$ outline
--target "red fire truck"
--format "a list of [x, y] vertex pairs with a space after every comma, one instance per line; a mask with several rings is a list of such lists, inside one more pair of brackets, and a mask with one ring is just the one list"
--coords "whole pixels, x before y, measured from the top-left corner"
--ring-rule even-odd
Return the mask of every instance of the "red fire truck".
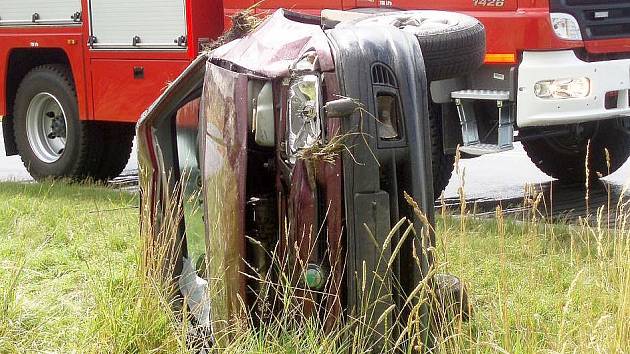
[[[466, 157], [510, 150], [515, 139], [521, 141], [532, 160], [543, 172], [565, 181], [577, 181], [608, 174], [622, 165], [630, 152], [626, 118], [630, 113], [628, 90], [630, 86], [630, 2], [622, 0], [448, 0], [436, 1], [398, 0], [267, 0], [257, 5], [256, 11], [262, 12], [280, 7], [317, 14], [321, 8], [338, 9], [372, 8], [360, 11], [384, 15], [360, 20], [408, 26], [399, 15], [386, 15], [393, 9], [433, 9], [463, 12], [477, 17], [485, 25], [487, 36], [486, 64], [471, 75], [431, 82], [431, 110], [434, 178], [437, 191], [442, 189], [451, 174], [453, 157], [458, 145]], [[128, 159], [133, 139], [133, 125], [142, 112], [197, 54], [202, 47], [223, 32], [224, 16], [254, 5], [258, 0], [223, 0], [223, 6], [218, 0], [157, 0], [135, 1], [107, 0], [3, 0], [0, 9], [0, 79], [0, 111], [7, 154], [20, 154], [30, 173], [36, 178], [51, 176], [88, 177], [106, 179], [119, 174]], [[588, 155], [591, 168], [584, 169]]]
[[143, 111], [161, 92], [197, 55], [202, 45], [223, 32], [223, 11], [221, 1], [197, 0], [178, 1], [168, 0], [133, 1], [109, 0], [3, 0], [0, 6], [0, 76], [3, 82], [0, 86], [0, 111], [7, 154], [19, 154], [30, 173], [36, 178], [64, 176], [82, 178], [106, 179], [117, 175], [122, 171], [130, 155], [136, 122]]

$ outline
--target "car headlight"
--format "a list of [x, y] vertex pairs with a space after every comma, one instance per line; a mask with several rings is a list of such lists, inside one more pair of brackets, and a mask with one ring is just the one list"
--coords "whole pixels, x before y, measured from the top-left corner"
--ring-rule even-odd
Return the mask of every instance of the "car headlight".
[[305, 74], [305, 75], [294, 77], [289, 84], [288, 111], [288, 125], [287, 154], [291, 157], [295, 157], [298, 151], [302, 149], [314, 146], [321, 137], [322, 130], [321, 121], [321, 94], [320, 79], [318, 75], [314, 74]]
[[545, 99], [558, 99], [579, 98], [583, 98], [589, 95], [590, 91], [590, 80], [585, 77], [580, 77], [576, 78], [570, 78], [551, 80], [538, 81], [534, 86], [534, 92], [537, 97]]
[[550, 17], [553, 29], [555, 33], [559, 38], [567, 40], [582, 40], [582, 38], [578, 22], [572, 15], [564, 13], [550, 13]]

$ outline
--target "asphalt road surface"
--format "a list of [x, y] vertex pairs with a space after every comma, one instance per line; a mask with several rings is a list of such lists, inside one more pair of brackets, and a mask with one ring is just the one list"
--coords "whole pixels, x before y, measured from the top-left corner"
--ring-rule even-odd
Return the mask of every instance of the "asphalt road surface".
[[[19, 156], [6, 156], [3, 140], [0, 144], [0, 181], [32, 181], [32, 177], [28, 173]], [[125, 184], [134, 180], [137, 182], [137, 154], [134, 146], [129, 162], [120, 177], [115, 181], [120, 184]], [[2, 139], [2, 129], [0, 125], [0, 139]]]
[[529, 210], [530, 206], [524, 204], [524, 196], [532, 197], [541, 196], [538, 212], [548, 217], [576, 220], [580, 216], [590, 215], [594, 217], [596, 209], [611, 202], [611, 217], [615, 218], [615, 207], [620, 198], [626, 199], [630, 195], [630, 191], [623, 188], [630, 186], [630, 160], [614, 173], [592, 184], [587, 190], [583, 184], [571, 185], [562, 184], [538, 170], [526, 154], [521, 144], [516, 142], [514, 150], [461, 161], [459, 176], [455, 172], [444, 192], [445, 204], [457, 210], [461, 204], [458, 189], [463, 183], [465, 200], [469, 209], [474, 209], [476, 215], [493, 216], [497, 205], [501, 205], [505, 213], [521, 213]]
[[[630, 162], [626, 162], [622, 168], [593, 186], [589, 191], [589, 211], [585, 205], [585, 188], [581, 185], [568, 186], [559, 184], [540, 171], [530, 162], [521, 145], [517, 143], [512, 151], [460, 161], [459, 174], [454, 174], [444, 192], [446, 204], [457, 209], [459, 203], [458, 189], [463, 179], [466, 202], [475, 208], [479, 214], [493, 214], [497, 204], [501, 204], [508, 212], [519, 212], [526, 192], [542, 193], [548, 213], [565, 214], [576, 217], [590, 212], [600, 205], [605, 205], [610, 191], [611, 199], [615, 204], [621, 196], [624, 184], [630, 183]], [[5, 156], [4, 145], [0, 143], [0, 180], [28, 181], [32, 180], [18, 156]], [[137, 161], [135, 147], [131, 158], [122, 175], [112, 182], [116, 186], [133, 189], [137, 184]]]

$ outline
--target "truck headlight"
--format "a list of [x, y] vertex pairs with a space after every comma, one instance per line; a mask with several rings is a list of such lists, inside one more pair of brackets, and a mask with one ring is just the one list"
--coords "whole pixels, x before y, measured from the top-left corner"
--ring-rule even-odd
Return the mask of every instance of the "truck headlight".
[[586, 77], [581, 77], [577, 78], [570, 78], [551, 80], [538, 81], [534, 86], [534, 92], [537, 97], [545, 99], [558, 99], [579, 98], [583, 98], [589, 95], [590, 91], [590, 80]]
[[555, 33], [559, 38], [567, 40], [582, 40], [582, 38], [578, 22], [572, 15], [564, 13], [550, 13], [551, 23]]
[[292, 79], [289, 84], [288, 111], [288, 130], [287, 153], [290, 157], [294, 157], [300, 149], [311, 147], [321, 138], [322, 127], [321, 126], [321, 89], [319, 76], [312, 74], [306, 74]]

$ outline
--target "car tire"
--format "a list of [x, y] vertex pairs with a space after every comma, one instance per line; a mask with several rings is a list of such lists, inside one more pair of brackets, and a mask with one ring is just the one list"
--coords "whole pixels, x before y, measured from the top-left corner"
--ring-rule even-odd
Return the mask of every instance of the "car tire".
[[443, 135], [442, 124], [441, 107], [436, 104], [429, 104], [429, 123], [431, 138], [432, 167], [433, 181], [434, 199], [438, 199], [441, 195], [443, 191], [448, 184], [454, 169], [454, 155], [449, 155], [444, 153], [443, 144]]
[[[436, 312], [442, 316], [437, 316], [438, 321], [447, 319], [453, 316], [459, 317], [464, 321], [468, 321], [472, 314], [472, 303], [469, 301], [468, 290], [464, 283], [456, 276], [449, 274], [445, 274], [437, 273], [433, 277], [439, 308]], [[442, 324], [447, 324], [447, 322]]]
[[76, 93], [71, 73], [68, 67], [58, 64], [48, 64], [36, 67], [27, 73], [19, 85], [14, 103], [14, 129], [16, 146], [23, 162], [31, 176], [37, 180], [48, 178], [61, 178], [82, 179], [90, 177], [94, 166], [99, 162], [102, 145], [98, 129], [88, 122], [80, 121]]
[[[585, 164], [587, 153], [588, 138], [562, 137], [546, 137], [533, 140], [524, 140], [522, 144], [532, 162], [544, 173], [565, 183], [585, 183], [587, 175]], [[590, 136], [590, 144], [588, 154], [588, 175], [589, 181], [595, 181], [601, 176], [606, 176], [620, 168], [630, 155], [630, 134], [617, 125], [617, 120], [608, 120], [597, 123], [594, 131]]]
[[135, 133], [135, 125], [131, 123], [114, 123], [108, 122], [106, 123], [100, 123], [101, 127], [103, 146], [102, 157], [92, 174], [93, 178], [100, 181], [106, 181], [116, 177], [121, 173], [128, 162], [131, 154]]
[[474, 71], [484, 63], [486, 47], [485, 27], [476, 19], [467, 15], [452, 12], [425, 10], [412, 11], [386, 12], [363, 18], [359, 18], [348, 22], [348, 25], [364, 26], [389, 25], [397, 27], [404, 31], [412, 33], [418, 38], [426, 68], [426, 76], [429, 81], [433, 81], [447, 79], [465, 75]]

